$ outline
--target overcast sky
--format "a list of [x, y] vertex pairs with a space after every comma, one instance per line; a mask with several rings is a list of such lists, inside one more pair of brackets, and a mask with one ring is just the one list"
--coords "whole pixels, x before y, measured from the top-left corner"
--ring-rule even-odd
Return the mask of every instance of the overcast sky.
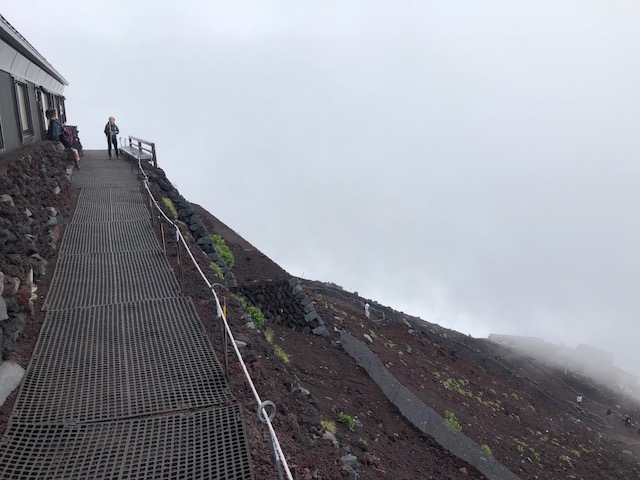
[[78, 125], [85, 148], [106, 148], [102, 132], [108, 116], [114, 115], [122, 133], [156, 141], [160, 165], [187, 200], [201, 204], [292, 274], [335, 283], [381, 303], [477, 337], [497, 333], [538, 336], [571, 346], [584, 342], [614, 352], [619, 365], [637, 374], [640, 307], [640, 135], [640, 3], [631, 0], [351, 1], [108, 1], [37, 1], [5, 3], [1, 12], [71, 84], [66, 90], [69, 123]]

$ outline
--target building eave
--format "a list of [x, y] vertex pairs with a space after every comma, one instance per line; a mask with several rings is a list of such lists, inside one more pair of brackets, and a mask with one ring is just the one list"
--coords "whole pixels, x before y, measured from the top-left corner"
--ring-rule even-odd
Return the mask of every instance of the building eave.
[[30, 61], [50, 75], [56, 80], [66, 87], [69, 83], [25, 38], [0, 14], [0, 39], [5, 42]]

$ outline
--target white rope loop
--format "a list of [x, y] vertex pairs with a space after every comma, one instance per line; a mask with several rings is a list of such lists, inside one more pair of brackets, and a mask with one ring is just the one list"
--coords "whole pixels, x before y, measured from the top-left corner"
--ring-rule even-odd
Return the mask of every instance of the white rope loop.
[[[177, 222], [167, 217], [158, 204], [149, 187], [149, 179], [142, 167], [140, 159], [138, 159], [138, 168], [144, 177], [144, 187], [153, 203], [155, 207], [165, 220], [175, 227], [176, 233], [176, 239], [180, 240], [200, 275], [214, 296], [216, 304], [218, 316], [222, 318], [225, 329], [233, 347], [258, 406], [258, 418], [267, 425], [274, 447], [277, 451], [277, 455], [281, 461], [289, 480], [294, 480], [279, 442], [271, 421], [275, 415], [276, 408], [274, 403], [270, 401], [262, 401], [252, 380], [243, 359], [230, 328], [216, 292], [213, 286], [209, 281], [198, 264], [187, 244], [185, 239], [180, 230]], [[272, 406], [271, 414], [267, 411], [266, 406]]]

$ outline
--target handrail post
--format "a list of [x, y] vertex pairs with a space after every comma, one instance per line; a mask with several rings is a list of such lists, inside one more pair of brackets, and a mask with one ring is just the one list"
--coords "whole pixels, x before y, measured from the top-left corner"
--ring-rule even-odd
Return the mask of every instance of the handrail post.
[[[223, 351], [225, 371], [225, 377], [227, 382], [229, 382], [229, 378], [228, 355], [228, 337], [226, 329], [222, 326], [223, 334]], [[219, 320], [222, 324], [223, 320], [223, 319]]]
[[162, 241], [162, 246], [165, 257], [167, 254], [166, 244], [165, 237], [164, 228], [164, 224], [161, 220], [159, 217], [160, 229]]
[[155, 211], [153, 205], [153, 198], [150, 191], [148, 190], [147, 189], [148, 199], [148, 205], [150, 212], [151, 222], [153, 227], [155, 227]]
[[154, 167], [157, 168], [157, 161], [156, 152], [155, 143], [153, 143], [151, 144], [152, 152], [152, 158]]
[[184, 294], [185, 293], [184, 282], [184, 276], [182, 263], [180, 253], [180, 247], [179, 234], [178, 229], [180, 228], [176, 225], [175, 224], [176, 232], [176, 250], [177, 262], [179, 267], [180, 277], [180, 282], [181, 290]]

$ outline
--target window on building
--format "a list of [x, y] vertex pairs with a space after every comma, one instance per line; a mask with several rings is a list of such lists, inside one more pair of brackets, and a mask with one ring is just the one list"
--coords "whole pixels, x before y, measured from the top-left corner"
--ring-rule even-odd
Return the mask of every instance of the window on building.
[[58, 114], [58, 119], [59, 119], [61, 123], [66, 124], [67, 119], [66, 118], [65, 97], [61, 96], [55, 96], [55, 101], [56, 107]]
[[41, 122], [42, 126], [43, 136], [48, 127], [48, 120], [46, 116], [46, 112], [50, 107], [50, 101], [49, 94], [45, 91], [40, 88], [37, 92], [37, 97], [40, 107]]
[[0, 153], [4, 152], [5, 147], [4, 140], [3, 132], [2, 127], [2, 123], [0, 118]]
[[65, 123], [62, 119], [61, 111], [60, 98], [59, 96], [55, 95], [52, 94], [51, 99], [51, 107], [49, 108], [55, 108], [58, 116], [58, 120], [59, 120], [63, 123]]
[[[2, 125], [2, 118], [0, 115], [0, 153], [4, 153], [5, 147], [3, 130]], [[0, 111], [2, 111], [1, 105], [0, 107]]]
[[16, 99], [18, 107], [18, 114], [19, 126], [23, 139], [26, 136], [33, 135], [34, 132], [29, 101], [28, 88], [26, 83], [16, 80], [15, 83]]

